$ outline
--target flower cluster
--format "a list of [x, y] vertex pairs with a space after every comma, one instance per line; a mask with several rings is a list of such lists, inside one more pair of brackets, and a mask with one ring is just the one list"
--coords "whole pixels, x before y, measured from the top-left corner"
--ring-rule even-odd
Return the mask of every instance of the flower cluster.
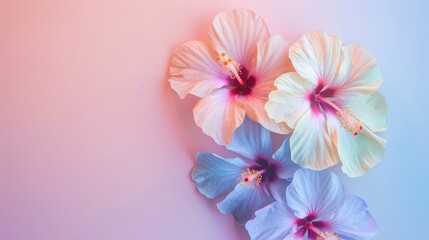
[[[225, 198], [216, 205], [222, 213], [232, 214], [239, 225], [244, 225], [252, 239], [309, 239], [313, 240], [344, 239], [352, 240], [373, 238], [377, 231], [377, 226], [364, 201], [357, 197], [346, 196], [343, 186], [337, 177], [327, 169], [341, 161], [343, 172], [350, 177], [360, 177], [382, 160], [386, 141], [374, 133], [386, 130], [387, 105], [384, 98], [377, 90], [382, 82], [382, 76], [373, 56], [365, 49], [356, 45], [343, 45], [340, 39], [320, 31], [309, 32], [292, 44], [279, 35], [271, 36], [263, 19], [250, 10], [236, 9], [216, 15], [209, 33], [210, 42], [195, 41], [187, 42], [173, 53], [168, 81], [181, 98], [191, 94], [201, 98], [193, 109], [195, 123], [217, 143], [242, 156], [234, 158], [225, 158], [212, 153], [197, 153], [192, 175], [200, 193], [211, 199], [221, 197]], [[277, 151], [272, 152], [271, 132], [286, 135], [285, 140]]]

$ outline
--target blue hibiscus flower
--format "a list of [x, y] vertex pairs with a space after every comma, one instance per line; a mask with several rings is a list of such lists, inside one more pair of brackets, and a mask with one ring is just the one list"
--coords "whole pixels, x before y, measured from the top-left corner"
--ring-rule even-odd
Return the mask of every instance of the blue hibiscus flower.
[[196, 183], [198, 191], [210, 199], [227, 194], [224, 200], [217, 204], [218, 209], [225, 214], [232, 214], [239, 225], [243, 225], [250, 219], [254, 217], [255, 211], [262, 208], [278, 199], [284, 198], [284, 194], [285, 190], [299, 166], [292, 162], [290, 158], [290, 154], [289, 139], [285, 140], [279, 149], [272, 155], [272, 141], [270, 132], [258, 124], [246, 118], [244, 122], [234, 133], [232, 141], [226, 147], [230, 150], [243, 156], [245, 158], [224, 158], [212, 153], [197, 153], [196, 158], [196, 162], [192, 172], [192, 178]]
[[323, 240], [362, 240], [371, 239], [377, 234], [377, 226], [375, 220], [368, 211], [366, 203], [361, 199], [357, 197], [346, 197], [343, 186], [337, 176], [328, 171], [323, 171], [319, 172], [307, 169], [299, 169], [295, 174], [292, 182], [287, 189], [285, 195], [286, 201], [282, 202], [278, 201], [271, 204], [256, 212], [256, 218], [247, 222], [246, 227], [250, 235], [252, 240]]

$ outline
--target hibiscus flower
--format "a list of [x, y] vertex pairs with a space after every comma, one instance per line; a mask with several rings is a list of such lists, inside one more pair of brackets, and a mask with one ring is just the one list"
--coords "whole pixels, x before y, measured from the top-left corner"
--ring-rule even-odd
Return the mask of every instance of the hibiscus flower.
[[366, 50], [356, 45], [342, 45], [341, 41], [336, 37], [329, 36], [323, 32], [317, 31], [308, 33], [290, 47], [289, 56], [296, 71], [282, 75], [275, 80], [276, 90], [270, 93], [266, 108], [269, 116], [279, 122], [285, 122], [294, 130], [290, 138], [292, 160], [303, 167], [319, 170], [325, 169], [335, 164], [341, 159], [343, 165], [341, 170], [351, 177], [356, 177], [360, 176], [380, 162], [383, 156], [386, 141], [373, 133], [386, 130], [385, 120], [387, 112], [387, 105], [383, 96], [376, 91], [382, 83], [382, 76], [373, 56]]
[[197, 153], [195, 166], [192, 172], [192, 178], [196, 183], [198, 189], [202, 194], [211, 199], [215, 198], [222, 195], [228, 194], [223, 201], [217, 204], [219, 210], [225, 214], [232, 214], [238, 224], [242, 225], [254, 216], [255, 211], [271, 203], [276, 199], [283, 194], [294, 173], [299, 167], [290, 160], [289, 140], [285, 140], [279, 149], [272, 156], [272, 142], [270, 132], [260, 125], [246, 118], [245, 122], [234, 132], [232, 142], [226, 146], [228, 149], [245, 157], [245, 161], [239, 158], [224, 158], [211, 153]]
[[345, 197], [344, 188], [338, 177], [329, 171], [315, 171], [308, 169], [299, 169], [295, 174], [292, 182], [286, 190], [285, 201], [277, 201], [256, 212], [256, 218], [247, 222], [246, 227], [250, 235], [252, 240], [299, 240], [303, 239], [316, 240], [363, 240], [373, 238], [377, 232], [377, 226], [375, 220], [368, 211], [366, 203], [361, 199], [357, 197]]
[[264, 108], [269, 93], [275, 88], [273, 84], [275, 78], [292, 68], [287, 56], [289, 44], [280, 36], [270, 36], [268, 29], [263, 19], [250, 10], [237, 9], [221, 13], [216, 16], [209, 32], [210, 42], [192, 41], [186, 43], [175, 51], [171, 61], [169, 80], [172, 87], [182, 99], [189, 93], [201, 98], [193, 110], [194, 120], [204, 133], [210, 136], [219, 144], [225, 145], [230, 142], [234, 131], [241, 125], [246, 115], [253, 120], [261, 124], [272, 132], [287, 134], [292, 130], [284, 123], [277, 123], [269, 118]]

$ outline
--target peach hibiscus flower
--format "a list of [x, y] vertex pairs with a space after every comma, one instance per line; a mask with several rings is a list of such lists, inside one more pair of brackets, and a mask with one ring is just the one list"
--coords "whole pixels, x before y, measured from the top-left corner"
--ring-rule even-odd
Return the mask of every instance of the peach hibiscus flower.
[[287, 134], [292, 131], [285, 122], [277, 123], [268, 117], [264, 107], [268, 99], [268, 94], [275, 89], [274, 80], [281, 74], [292, 70], [288, 54], [289, 45], [281, 36], [271, 36], [263, 19], [250, 10], [236, 9], [216, 15], [209, 33], [210, 42], [195, 41], [187, 42], [175, 51], [171, 61], [169, 80], [172, 87], [182, 99], [189, 93], [201, 98], [193, 109], [195, 123], [202, 129], [204, 133], [210, 136], [219, 144], [226, 145], [231, 141], [234, 132], [243, 122], [246, 115], [269, 130], [278, 133]]

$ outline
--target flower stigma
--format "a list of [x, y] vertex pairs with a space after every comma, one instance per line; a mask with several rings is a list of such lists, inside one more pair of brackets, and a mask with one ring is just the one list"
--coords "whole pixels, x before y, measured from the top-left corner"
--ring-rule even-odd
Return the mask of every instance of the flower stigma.
[[246, 85], [245, 84], [243, 80], [240, 76], [241, 72], [241, 67], [239, 63], [237, 61], [230, 57], [224, 52], [222, 52], [221, 55], [220, 55], [215, 58], [217, 62], [221, 63], [222, 66], [225, 71], [225, 74], [230, 75], [228, 76], [232, 79], [236, 79], [239, 83], [242, 86]]
[[251, 189], [255, 189], [260, 186], [260, 184], [262, 181], [262, 174], [266, 172], [266, 170], [265, 169], [261, 170], [256, 170], [247, 168], [241, 172], [240, 177], [240, 185]]

